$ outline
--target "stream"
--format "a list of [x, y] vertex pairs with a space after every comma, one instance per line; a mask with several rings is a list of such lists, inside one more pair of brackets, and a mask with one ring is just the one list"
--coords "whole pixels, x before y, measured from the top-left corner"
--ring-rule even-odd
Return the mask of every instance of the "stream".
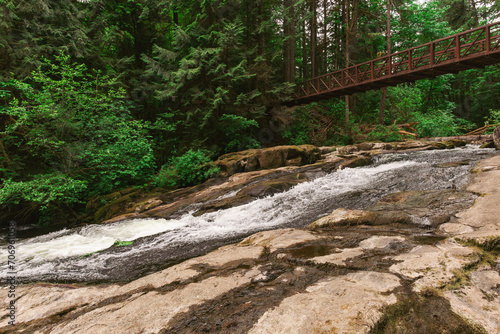
[[[102, 225], [90, 225], [78, 228], [61, 230], [37, 237], [17, 240], [17, 279], [21, 282], [43, 281], [58, 282], [125, 282], [156, 271], [191, 257], [200, 255], [223, 245], [237, 241], [258, 231], [288, 227], [303, 227], [341, 207], [351, 209], [365, 209], [376, 203], [381, 197], [394, 192], [414, 190], [460, 189], [466, 184], [470, 170], [477, 161], [496, 154], [494, 149], [479, 149], [476, 145], [448, 150], [426, 151], [375, 156], [373, 165], [365, 167], [339, 170], [298, 185], [287, 191], [259, 199], [247, 204], [198, 216], [193, 215], [196, 204], [177, 219], [137, 219]], [[131, 245], [116, 247], [116, 242], [134, 241]], [[465, 162], [454, 166], [437, 166], [451, 162]], [[8, 268], [4, 264], [1, 271], [4, 278]], [[3, 251], [2, 264], [8, 263]], [[425, 221], [414, 221], [425, 226]], [[6, 247], [3, 239], [1, 247]]]

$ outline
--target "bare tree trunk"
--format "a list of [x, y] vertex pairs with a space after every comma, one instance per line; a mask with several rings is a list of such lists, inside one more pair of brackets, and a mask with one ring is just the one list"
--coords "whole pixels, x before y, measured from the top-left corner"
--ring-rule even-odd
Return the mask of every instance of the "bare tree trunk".
[[295, 82], [295, 23], [294, 0], [284, 0], [284, 4], [286, 12], [284, 24], [284, 35], [285, 39], [284, 44], [284, 81], [292, 83]]
[[[386, 21], [387, 25], [386, 31], [387, 41], [387, 55], [390, 55], [391, 51], [391, 36], [390, 32], [391, 28], [390, 19], [390, 0], [387, 0], [387, 17]], [[379, 124], [383, 125], [384, 123], [384, 116], [386, 104], [386, 102], [387, 86], [382, 88], [380, 104], [379, 119]]]
[[478, 27], [479, 25], [479, 17], [477, 9], [475, 0], [471, 0], [471, 5], [473, 12], [475, 22], [475, 26]]
[[323, 26], [323, 64], [322, 73], [326, 73], [328, 70], [328, 34], [327, 36], [328, 30], [328, 0], [324, 0], [323, 3], [323, 21], [324, 19]]
[[[349, 1], [345, 0], [345, 16], [346, 26], [345, 30], [346, 48], [345, 52], [346, 56], [345, 68], [349, 67], [350, 60], [349, 49], [350, 45], [349, 44]], [[345, 97], [345, 120], [346, 124], [349, 124], [350, 119], [349, 110], [349, 97], [347, 94]]]
[[317, 33], [317, 19], [316, 0], [311, 0], [311, 6], [312, 16], [310, 24], [311, 28], [311, 65], [312, 77], [315, 77], [317, 73], [316, 68], [317, 64], [316, 63], [316, 55]]
[[[302, 53], [303, 51], [302, 58], [302, 79], [305, 80], [308, 78], [308, 74], [307, 67], [308, 63], [307, 42], [306, 20], [303, 20], [302, 25], [302, 30], [303, 34], [302, 35]], [[307, 9], [304, 5], [303, 10], [304, 11], [303, 16], [305, 17], [307, 13]]]

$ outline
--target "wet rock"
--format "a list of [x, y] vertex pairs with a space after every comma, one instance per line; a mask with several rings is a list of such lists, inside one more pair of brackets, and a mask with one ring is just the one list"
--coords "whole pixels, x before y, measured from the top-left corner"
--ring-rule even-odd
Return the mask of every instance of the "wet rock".
[[229, 176], [238, 173], [266, 169], [273, 169], [285, 166], [296, 166], [310, 164], [314, 163], [321, 158], [320, 151], [317, 147], [310, 145], [303, 145], [299, 146], [279, 146], [261, 149], [256, 149], [226, 154], [213, 163], [221, 169], [222, 175]]
[[365, 166], [370, 165], [372, 162], [371, 158], [363, 156], [364, 157], [357, 157], [353, 159], [351, 159], [345, 162], [340, 165], [340, 168], [353, 168]]
[[436, 226], [448, 222], [455, 213], [465, 209], [473, 203], [475, 196], [469, 192], [456, 190], [441, 190], [437, 191], [414, 191], [394, 193], [383, 198], [374, 206], [369, 209], [373, 211], [387, 211], [404, 212], [412, 217], [412, 221], [423, 225]]
[[406, 242], [406, 238], [399, 236], [374, 236], [362, 241], [359, 245], [359, 247], [365, 250], [369, 250], [389, 247], [394, 244]]
[[308, 226], [308, 228], [314, 229], [325, 228], [331, 228], [348, 225], [359, 225], [363, 224], [368, 225], [377, 225], [400, 224], [409, 224], [413, 222], [410, 216], [404, 212], [392, 211], [376, 211], [352, 210], [340, 208], [335, 210], [332, 214], [319, 219]]
[[499, 126], [495, 128], [493, 135], [493, 140], [496, 148], [499, 149], [500, 149], [500, 126]]
[[205, 213], [233, 207], [249, 203], [259, 197], [263, 197], [286, 191], [300, 183], [307, 181], [309, 180], [304, 173], [295, 173], [274, 179], [266, 180], [255, 183], [243, 188], [233, 196], [227, 197], [219, 200], [211, 201], [201, 206], [193, 215], [197, 216]]
[[443, 168], [449, 168], [462, 166], [471, 164], [467, 161], [459, 161], [457, 162], [452, 162], [440, 164], [436, 165], [436, 167]]
[[466, 143], [464, 140], [454, 139], [448, 139], [450, 140], [443, 141], [442, 144], [444, 144], [447, 150], [448, 149], [452, 149], [458, 147], [462, 147], [466, 145]]
[[490, 141], [486, 143], [485, 143], [480, 146], [480, 148], [485, 148], [483, 149], [490, 148], [496, 148], [495, 143], [494, 141]]
[[395, 275], [373, 272], [359, 272], [332, 278], [317, 283], [307, 288], [305, 293], [300, 293], [283, 300], [279, 306], [265, 313], [249, 332], [253, 334], [274, 333], [366, 333], [381, 316], [380, 307], [397, 302], [396, 296], [390, 292], [400, 285], [399, 280]]
[[247, 238], [240, 243], [240, 245], [245, 246], [251, 245], [264, 247], [270, 251], [268, 252], [273, 252], [281, 248], [286, 248], [299, 243], [316, 240], [323, 238], [322, 236], [314, 234], [313, 232], [309, 231], [294, 229], [277, 229], [279, 230], [266, 231], [257, 233]]

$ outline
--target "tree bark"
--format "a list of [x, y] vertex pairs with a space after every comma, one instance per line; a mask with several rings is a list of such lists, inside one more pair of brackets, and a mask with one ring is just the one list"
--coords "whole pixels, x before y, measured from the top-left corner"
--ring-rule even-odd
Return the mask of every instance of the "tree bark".
[[316, 0], [311, 0], [311, 9], [312, 15], [310, 24], [311, 30], [311, 67], [312, 77], [315, 77], [317, 74], [316, 54], [317, 34], [317, 17]]
[[[386, 30], [387, 42], [387, 55], [390, 55], [391, 51], [391, 36], [390, 32], [391, 28], [390, 19], [390, 0], [387, 0], [387, 15], [386, 22], [387, 26]], [[380, 107], [379, 116], [379, 124], [382, 125], [384, 124], [386, 101], [387, 87], [383, 87], [381, 93]]]
[[323, 56], [322, 69], [322, 73], [326, 73], [328, 70], [328, 17], [328, 0], [324, 0], [323, 3], [323, 21], [324, 19], [323, 26]]
[[[344, 1], [345, 5], [345, 21], [346, 25], [345, 32], [345, 46], [346, 44], [345, 55], [346, 60], [345, 63], [345, 68], [349, 67], [350, 59], [349, 46], [350, 48], [349, 41], [349, 2], [350, 1], [346, 0]], [[349, 97], [347, 94], [345, 97], [345, 124], [349, 124], [350, 119], [349, 108]]]
[[294, 0], [284, 0], [285, 11], [286, 13], [284, 21], [284, 39], [285, 37], [284, 46], [284, 81], [294, 83], [295, 81], [295, 21]]

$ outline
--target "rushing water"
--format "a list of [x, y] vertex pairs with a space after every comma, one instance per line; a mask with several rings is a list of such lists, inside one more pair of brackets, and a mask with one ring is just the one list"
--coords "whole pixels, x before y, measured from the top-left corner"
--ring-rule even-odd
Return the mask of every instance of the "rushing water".
[[[403, 154], [389, 154], [376, 157], [373, 166], [340, 170], [309, 182], [300, 184], [285, 192], [258, 199], [248, 204], [197, 216], [189, 212], [177, 219], [138, 219], [103, 225], [92, 225], [81, 228], [60, 231], [17, 242], [18, 278], [23, 281], [41, 280], [76, 281], [128, 280], [188, 257], [200, 254], [223, 244], [234, 241], [257, 231], [276, 228], [304, 226], [338, 208], [363, 209], [373, 204], [384, 195], [397, 191], [460, 188], [466, 183], [469, 171], [477, 160], [494, 154], [494, 150], [486, 150], [470, 146], [453, 150], [416, 152]], [[456, 167], [438, 168], [436, 164], [466, 160], [468, 164]], [[134, 241], [133, 246], [111, 247], [117, 241]], [[1, 272], [7, 272], [5, 265]]]

